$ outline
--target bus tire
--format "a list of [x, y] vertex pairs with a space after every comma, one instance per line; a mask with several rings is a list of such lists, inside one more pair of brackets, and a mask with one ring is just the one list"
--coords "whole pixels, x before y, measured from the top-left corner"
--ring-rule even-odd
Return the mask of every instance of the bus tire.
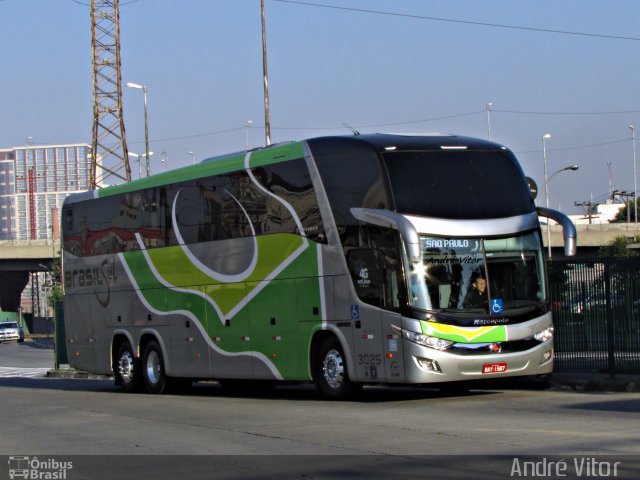
[[134, 357], [133, 350], [129, 343], [125, 341], [120, 344], [117, 350], [113, 367], [115, 382], [124, 392], [129, 393], [135, 392], [139, 390], [141, 385], [141, 373], [139, 360]]
[[324, 340], [321, 346], [316, 362], [314, 379], [317, 390], [324, 398], [331, 400], [342, 400], [351, 397], [359, 391], [362, 385], [351, 381], [348, 375], [348, 369], [344, 351], [339, 341], [334, 337], [329, 337]]
[[164, 371], [164, 361], [161, 347], [156, 340], [151, 340], [144, 346], [142, 358], [142, 375], [145, 387], [148, 392], [152, 394], [160, 394], [164, 392], [168, 383], [166, 375]]

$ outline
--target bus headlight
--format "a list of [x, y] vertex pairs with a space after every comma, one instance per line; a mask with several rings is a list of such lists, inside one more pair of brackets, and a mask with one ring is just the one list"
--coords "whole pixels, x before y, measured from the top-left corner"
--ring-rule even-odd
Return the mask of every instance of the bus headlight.
[[455, 343], [454, 342], [431, 336], [420, 334], [405, 330], [402, 331], [404, 337], [408, 340], [415, 343], [431, 348], [438, 350], [445, 350]]
[[545, 342], [553, 338], [554, 329], [555, 328], [551, 326], [535, 334], [534, 337], [537, 340], [541, 342]]

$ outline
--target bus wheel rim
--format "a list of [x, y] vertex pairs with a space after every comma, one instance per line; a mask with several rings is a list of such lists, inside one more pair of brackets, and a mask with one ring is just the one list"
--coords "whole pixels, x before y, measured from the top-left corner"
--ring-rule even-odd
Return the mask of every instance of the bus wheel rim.
[[159, 356], [156, 351], [151, 351], [148, 355], [146, 363], [146, 367], [147, 377], [151, 384], [155, 384], [159, 381], [161, 373], [161, 365]]
[[338, 388], [342, 385], [344, 378], [344, 360], [340, 352], [332, 348], [325, 356], [323, 363], [323, 375], [326, 382], [331, 388]]
[[124, 351], [120, 357], [118, 364], [118, 371], [120, 376], [125, 383], [130, 383], [133, 379], [133, 374], [134, 370], [133, 365], [133, 357], [131, 353], [132, 352]]

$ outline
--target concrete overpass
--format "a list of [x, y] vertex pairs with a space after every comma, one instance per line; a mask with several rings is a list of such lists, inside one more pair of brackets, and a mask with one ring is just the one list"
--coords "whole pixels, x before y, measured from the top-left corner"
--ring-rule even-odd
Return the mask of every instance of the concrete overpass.
[[59, 255], [60, 249], [59, 241], [54, 242], [41, 240], [27, 241], [15, 241], [0, 241], [0, 308], [5, 311], [17, 311], [20, 304], [20, 296], [29, 280], [29, 273], [34, 272], [51, 271], [53, 257]]
[[[599, 248], [611, 243], [616, 237], [623, 236], [629, 238], [637, 238], [640, 234], [640, 224], [628, 223], [618, 223], [614, 224], [582, 224], [576, 225], [577, 235], [578, 256], [591, 255], [597, 254]], [[561, 225], [550, 224], [550, 232], [551, 244], [553, 255], [557, 254], [562, 256], [563, 241]], [[547, 247], [547, 241], [546, 226], [542, 224], [543, 242], [545, 247]]]

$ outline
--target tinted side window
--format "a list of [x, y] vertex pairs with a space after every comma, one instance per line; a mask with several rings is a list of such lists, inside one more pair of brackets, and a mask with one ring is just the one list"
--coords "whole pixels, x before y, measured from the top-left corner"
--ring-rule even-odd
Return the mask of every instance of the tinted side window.
[[[286, 162], [264, 166], [253, 170], [254, 175], [266, 189], [292, 206], [301, 222], [305, 235], [315, 241], [326, 242], [325, 232], [316, 196], [305, 159], [299, 159]], [[267, 203], [267, 216], [265, 224], [265, 233], [282, 232], [297, 233], [297, 226], [295, 220], [284, 204], [272, 198]]]
[[[200, 189], [195, 180], [181, 184], [178, 188], [172, 188], [172, 190], [176, 221], [176, 228], [174, 234], [180, 237], [183, 243], [187, 244], [196, 243], [199, 238], [202, 225], [204, 221], [204, 208]], [[179, 238], [176, 241], [180, 243]]]
[[241, 171], [192, 181], [171, 186], [170, 195], [175, 201], [177, 228], [172, 242], [179, 242], [178, 235], [187, 244], [251, 236], [255, 232], [256, 236], [263, 233], [266, 194], [255, 185], [244, 171]]
[[[293, 207], [308, 238], [318, 241], [326, 241], [323, 224], [305, 160], [300, 159], [254, 169], [252, 173], [263, 188], [256, 184], [246, 171], [241, 171], [108, 197], [65, 205], [63, 211], [64, 249], [78, 256], [107, 254], [140, 249], [136, 235], [140, 235], [146, 248], [151, 248], [168, 245], [189, 244], [273, 233], [286, 233], [299, 234], [297, 224], [292, 214], [283, 202], [266, 193], [263, 187]], [[171, 221], [175, 210], [176, 224]]]
[[421, 152], [387, 152], [385, 158], [397, 210], [403, 213], [453, 219], [475, 219], [508, 217], [533, 212], [535, 207], [531, 199], [521, 168], [511, 153], [497, 151], [425, 151]]
[[350, 208], [357, 207], [380, 209], [392, 209], [380, 162], [375, 151], [366, 146], [340, 142], [339, 140], [334, 144], [329, 145], [315, 144], [312, 140], [310, 143], [317, 166], [325, 188], [336, 224], [340, 228], [349, 225], [356, 225], [360, 223], [350, 214]]
[[167, 222], [166, 199], [162, 188], [153, 188], [64, 206], [62, 219], [64, 236], [63, 241], [65, 250], [77, 256], [86, 256], [108, 254], [139, 249], [136, 233], [140, 235], [141, 239], [145, 246], [151, 248], [165, 245], [167, 241]]
[[360, 227], [348, 227], [347, 231], [351, 234], [347, 243], [354, 246], [344, 246], [353, 284], [356, 292], [361, 300], [370, 304], [394, 311], [399, 311], [402, 301], [401, 297], [405, 295], [402, 265], [400, 257], [401, 247], [398, 233], [391, 229], [373, 226], [364, 226]]

